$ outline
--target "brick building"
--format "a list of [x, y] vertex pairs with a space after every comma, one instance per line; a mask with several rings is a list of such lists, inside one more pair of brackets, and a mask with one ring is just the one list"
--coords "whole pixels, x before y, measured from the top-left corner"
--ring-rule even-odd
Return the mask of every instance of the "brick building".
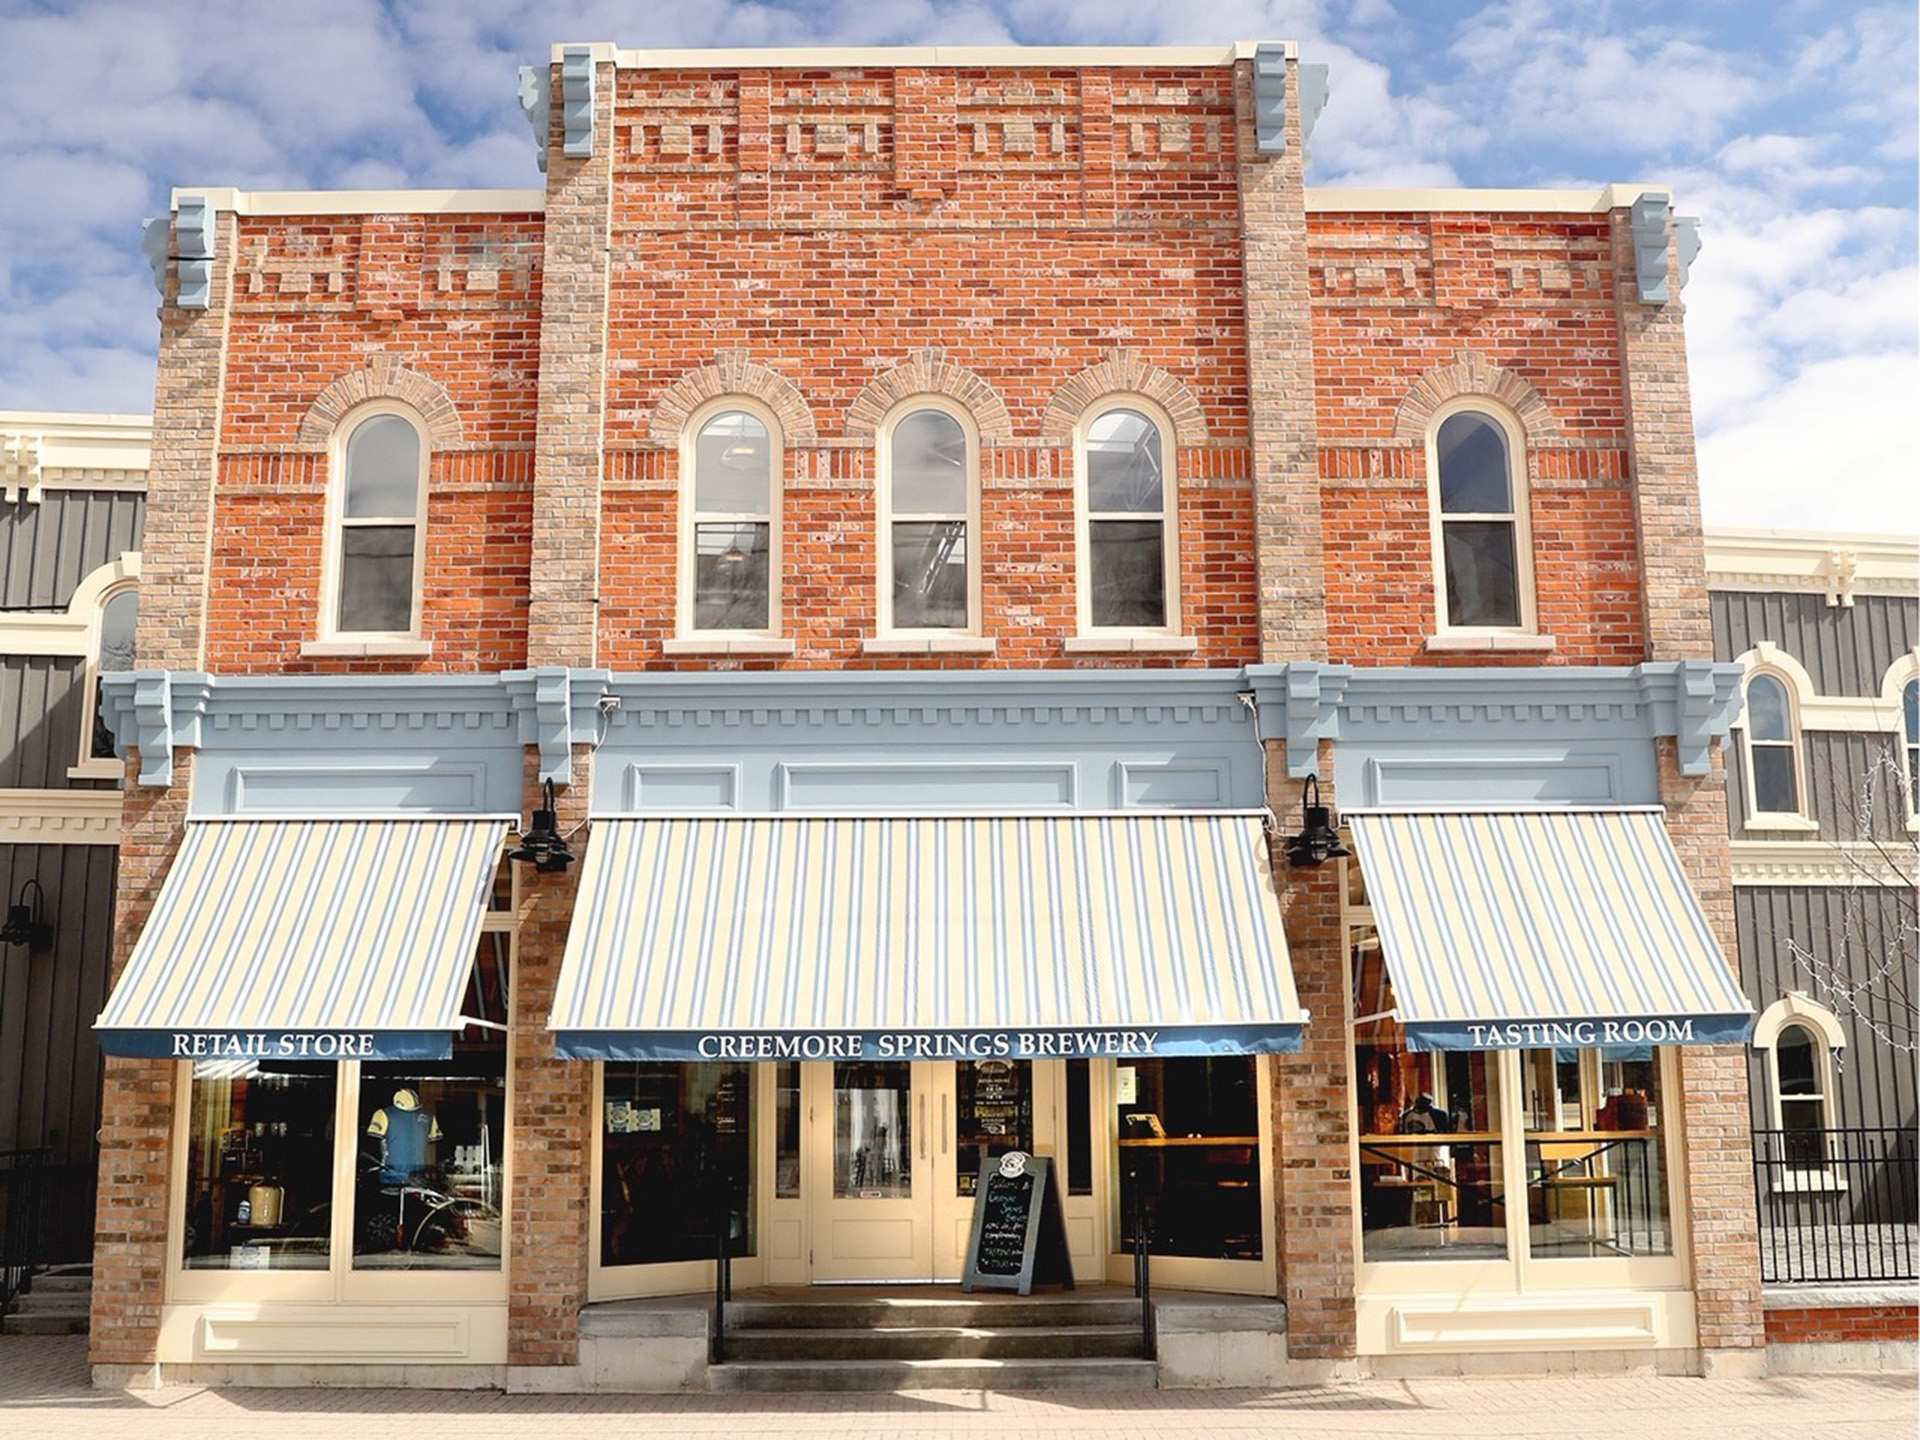
[[[182, 193], [148, 237], [165, 296], [136, 669], [105, 691], [127, 766], [91, 1343], [98, 1377], [289, 1374], [570, 1389], [766, 1383], [747, 1352], [712, 1368], [703, 1293], [730, 1214], [735, 1288], [956, 1280], [976, 1257], [976, 1189], [1010, 1150], [1053, 1160], [1066, 1248], [1081, 1282], [1127, 1282], [1142, 1239], [1157, 1286], [1240, 1298], [1161, 1308], [1160, 1384], [1514, 1365], [1754, 1366], [1764, 1345], [1756, 1255], [1722, 755], [1741, 672], [1713, 658], [1679, 306], [1693, 236], [1664, 191], [1338, 191], [1304, 185], [1304, 155], [1328, 76], [1284, 45], [1204, 49], [657, 52], [567, 46], [521, 80], [547, 180], [536, 192]], [[1085, 1374], [1139, 1381], [1139, 1342]], [[1347, 825], [1315, 836], [1307, 782]], [[898, 1378], [860, 1348], [836, 1373]]]

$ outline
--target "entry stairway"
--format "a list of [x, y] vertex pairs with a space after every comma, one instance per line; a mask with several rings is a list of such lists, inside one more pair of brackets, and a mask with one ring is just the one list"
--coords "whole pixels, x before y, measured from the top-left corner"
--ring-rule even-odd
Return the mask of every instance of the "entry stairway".
[[899, 1291], [813, 1289], [788, 1298], [779, 1292], [757, 1291], [728, 1303], [725, 1362], [707, 1368], [708, 1389], [720, 1393], [887, 1391], [910, 1389], [1151, 1389], [1157, 1385], [1157, 1365], [1144, 1356], [1140, 1303], [1124, 1290], [1053, 1293], [1030, 1297], [917, 1287]]
[[0, 1318], [0, 1335], [51, 1335], [82, 1334], [88, 1331], [91, 1290], [91, 1265], [56, 1265], [33, 1275], [30, 1289], [14, 1297]]

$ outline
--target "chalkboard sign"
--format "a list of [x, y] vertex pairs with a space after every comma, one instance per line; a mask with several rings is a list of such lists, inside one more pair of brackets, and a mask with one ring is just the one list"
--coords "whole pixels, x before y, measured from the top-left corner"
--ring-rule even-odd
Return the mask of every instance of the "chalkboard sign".
[[962, 1279], [963, 1292], [981, 1288], [1009, 1289], [1029, 1295], [1036, 1283], [1074, 1288], [1061, 1202], [1051, 1160], [1017, 1151], [983, 1162], [975, 1193], [973, 1223]]

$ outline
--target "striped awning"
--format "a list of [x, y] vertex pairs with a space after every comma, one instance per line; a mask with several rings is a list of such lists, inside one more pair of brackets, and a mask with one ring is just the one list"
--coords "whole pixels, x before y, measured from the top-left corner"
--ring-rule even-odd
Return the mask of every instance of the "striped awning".
[[105, 1052], [122, 1055], [208, 1059], [443, 1058], [449, 1054], [476, 954], [480, 924], [508, 825], [503, 818], [362, 820], [225, 820], [192, 822], [145, 928], [96, 1026]]
[[1296, 1049], [1302, 1025], [1260, 815], [1217, 813], [1154, 816], [622, 818], [595, 821], [551, 1020], [561, 1054], [602, 1059], [958, 1058], [1252, 1053]]
[[1685, 877], [1658, 808], [1346, 812], [1392, 989], [1393, 1012], [1414, 1050], [1744, 1042], [1752, 1027], [1752, 1011]]

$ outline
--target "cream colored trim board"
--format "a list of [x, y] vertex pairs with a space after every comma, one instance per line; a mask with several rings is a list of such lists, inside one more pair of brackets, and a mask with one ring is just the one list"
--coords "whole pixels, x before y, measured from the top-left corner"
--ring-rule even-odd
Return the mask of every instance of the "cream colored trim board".
[[0, 843], [118, 845], [123, 795], [117, 790], [80, 790], [0, 789]]
[[1539, 188], [1389, 188], [1307, 187], [1304, 206], [1308, 213], [1495, 212], [1596, 214], [1630, 206], [1645, 193], [1672, 195], [1672, 186], [1653, 182], [1613, 183], [1593, 189]]
[[624, 69], [805, 69], [868, 67], [882, 68], [1017, 67], [1069, 67], [1135, 65], [1159, 67], [1229, 66], [1239, 60], [1252, 58], [1257, 44], [1281, 44], [1288, 59], [1298, 59], [1297, 41], [1240, 41], [1214, 46], [1028, 46], [1024, 45], [673, 49], [629, 49], [605, 42], [556, 43], [549, 52], [552, 63], [561, 63], [569, 49], [588, 49], [596, 64], [610, 63]]
[[1839, 532], [1798, 532], [1768, 529], [1708, 530], [1705, 539], [1709, 589], [1825, 594], [1829, 606], [1850, 606], [1856, 593], [1914, 596], [1920, 589], [1920, 536]]
[[496, 213], [543, 212], [546, 192], [542, 189], [311, 190], [248, 191], [230, 187], [181, 187], [172, 189], [170, 204], [176, 211], [183, 196], [202, 197], [213, 210], [230, 210], [242, 216], [312, 215]]
[[81, 580], [64, 611], [0, 613], [0, 654], [92, 657], [96, 646], [96, 629], [105, 599], [113, 591], [126, 584], [137, 583], [141, 575], [141, 552], [128, 551], [92, 570]]
[[1910, 842], [1889, 839], [1879, 845], [1863, 842], [1734, 839], [1730, 843], [1733, 882], [1737, 886], [1911, 886], [1920, 875], [1920, 861], [1915, 860]]
[[[1883, 679], [1883, 693], [1878, 696], [1852, 696], [1819, 694], [1812, 676], [1799, 659], [1770, 641], [1761, 641], [1734, 661], [1743, 666], [1749, 679], [1758, 672], [1772, 673], [1787, 686], [1794, 709], [1794, 731], [1847, 731], [1897, 734], [1902, 730], [1901, 689], [1906, 680], [1899, 660]], [[1747, 727], [1743, 689], [1742, 710], [1732, 724], [1744, 733]]]

